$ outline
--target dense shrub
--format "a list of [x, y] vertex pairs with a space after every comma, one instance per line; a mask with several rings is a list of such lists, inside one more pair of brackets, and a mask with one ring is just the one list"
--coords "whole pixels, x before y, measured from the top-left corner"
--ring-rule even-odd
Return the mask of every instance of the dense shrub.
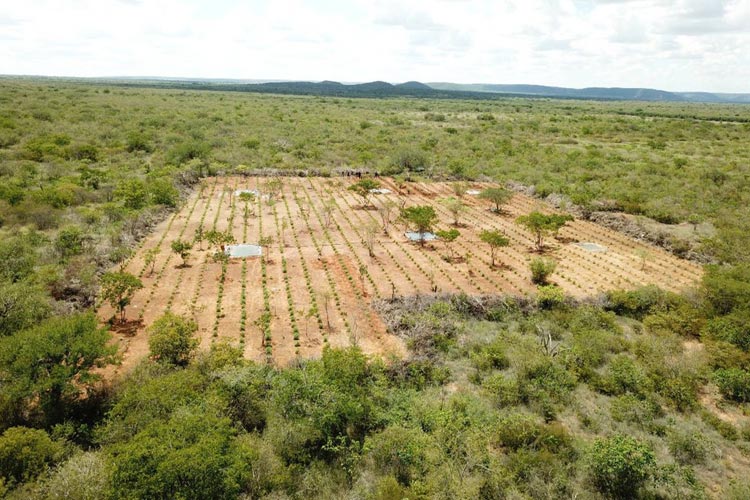
[[720, 391], [725, 398], [740, 402], [750, 402], [750, 372], [739, 368], [721, 369], [716, 371], [714, 377]]
[[5, 483], [11, 486], [34, 479], [46, 470], [48, 466], [52, 465], [62, 458], [64, 450], [62, 445], [52, 440], [44, 430], [34, 429], [23, 427], [12, 427], [5, 430], [0, 439], [0, 478], [4, 479]]
[[616, 436], [611, 438], [597, 439], [594, 443], [589, 453], [589, 463], [591, 478], [594, 485], [599, 491], [607, 496], [615, 498], [633, 498], [646, 481], [653, 475], [656, 464], [654, 453], [649, 446], [631, 437], [623, 436]]
[[148, 330], [149, 336], [148, 340], [151, 356], [158, 361], [174, 365], [183, 366], [187, 364], [192, 357], [199, 341], [193, 337], [198, 328], [197, 324], [193, 320], [177, 316], [169, 311], [152, 323]]

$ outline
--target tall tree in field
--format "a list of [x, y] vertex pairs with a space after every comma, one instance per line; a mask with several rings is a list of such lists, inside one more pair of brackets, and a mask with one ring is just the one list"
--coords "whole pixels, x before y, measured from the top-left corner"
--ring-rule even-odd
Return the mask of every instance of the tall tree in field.
[[453, 225], [457, 227], [460, 225], [460, 218], [462, 213], [466, 210], [466, 206], [464, 202], [459, 198], [455, 197], [444, 198], [441, 202], [448, 210], [452, 214], [453, 218]]
[[480, 239], [490, 247], [491, 261], [491, 266], [495, 268], [495, 258], [497, 249], [499, 248], [508, 246], [510, 242], [509, 238], [503, 233], [497, 230], [483, 230], [480, 234]]
[[501, 213], [501, 206], [511, 199], [513, 195], [512, 192], [502, 187], [486, 188], [478, 194], [478, 198], [491, 202], [495, 207], [494, 211], [497, 213]]
[[552, 234], [556, 234], [567, 222], [573, 220], [573, 216], [558, 214], [546, 214], [536, 211], [524, 216], [518, 217], [515, 221], [519, 224], [525, 226], [528, 230], [534, 234], [536, 250], [541, 253], [544, 249], [544, 238]]
[[135, 292], [144, 287], [141, 281], [138, 277], [126, 272], [108, 272], [103, 275], [101, 279], [101, 296], [106, 301], [119, 313], [121, 322], [125, 322], [125, 309], [130, 303]]
[[383, 231], [384, 235], [388, 236], [388, 233], [394, 211], [397, 206], [396, 202], [390, 199], [384, 199], [378, 207], [378, 213], [381, 219]]
[[449, 230], [442, 230], [436, 232], [436, 236], [442, 241], [449, 253], [448, 258], [452, 263], [455, 259], [453, 245], [456, 239], [460, 236], [460, 232], [456, 228], [452, 228]]
[[171, 249], [181, 257], [182, 261], [181, 267], [185, 267], [187, 264], [187, 259], [190, 255], [190, 251], [192, 248], [192, 243], [178, 239], [171, 243]]
[[380, 183], [372, 179], [365, 178], [350, 186], [349, 186], [348, 190], [352, 191], [361, 198], [362, 202], [362, 207], [367, 209], [370, 205], [370, 197], [372, 193], [372, 190], [380, 188]]
[[408, 224], [415, 228], [419, 235], [419, 239], [420, 245], [424, 245], [426, 233], [431, 232], [433, 227], [437, 221], [438, 217], [433, 207], [428, 205], [423, 205], [421, 206], [413, 206], [402, 209], [400, 217]]

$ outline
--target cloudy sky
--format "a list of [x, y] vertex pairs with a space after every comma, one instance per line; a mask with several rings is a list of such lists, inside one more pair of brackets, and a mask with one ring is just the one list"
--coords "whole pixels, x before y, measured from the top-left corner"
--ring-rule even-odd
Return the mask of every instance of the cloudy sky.
[[160, 76], [359, 81], [384, 80], [395, 82], [410, 80], [473, 83], [528, 83], [567, 86], [632, 86], [679, 90], [750, 92], [750, 0], [275, 0], [0, 0], [0, 73], [69, 76]]

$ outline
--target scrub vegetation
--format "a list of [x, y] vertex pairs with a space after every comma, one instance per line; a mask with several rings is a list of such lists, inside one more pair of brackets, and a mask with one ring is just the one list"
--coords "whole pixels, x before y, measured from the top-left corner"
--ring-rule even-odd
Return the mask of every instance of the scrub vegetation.
[[[740, 106], [499, 98], [490, 100], [370, 99], [267, 95], [0, 78], [0, 498], [747, 498], [750, 493], [750, 191], [748, 187], [750, 110]], [[260, 244], [265, 256], [237, 262], [226, 258], [222, 247], [234, 241]], [[414, 228], [445, 234], [445, 241], [413, 243], [396, 236]], [[595, 224], [621, 227], [694, 263]], [[387, 342], [403, 346], [398, 357], [369, 347]], [[354, 171], [371, 187], [349, 190], [358, 180], [337, 177]], [[600, 243], [607, 251], [587, 251], [576, 243]], [[233, 196], [241, 187], [256, 190], [260, 196]], [[495, 196], [470, 197], [487, 189], [500, 189]], [[390, 194], [372, 193], [372, 185], [389, 189]]]

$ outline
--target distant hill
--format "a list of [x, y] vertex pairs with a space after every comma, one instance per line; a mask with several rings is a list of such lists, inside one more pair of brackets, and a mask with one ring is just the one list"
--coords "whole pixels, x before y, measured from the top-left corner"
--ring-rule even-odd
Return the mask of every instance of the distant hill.
[[591, 87], [578, 89], [572, 88], [524, 84], [461, 84], [445, 82], [425, 83], [415, 81], [393, 84], [383, 81], [376, 81], [364, 83], [343, 83], [327, 80], [317, 82], [309, 81], [297, 81], [149, 77], [69, 78], [0, 75], [2, 79], [44, 79], [62, 81], [82, 81], [99, 84], [138, 87], [159, 87], [206, 90], [345, 97], [375, 98], [396, 97], [413, 97], [455, 99], [492, 99], [512, 97], [659, 102], [694, 102], [707, 103], [750, 104], [750, 94], [741, 94], [698, 92], [672, 92], [647, 88]]
[[592, 87], [580, 89], [561, 87], [521, 84], [459, 84], [443, 82], [428, 83], [432, 89], [447, 91], [476, 92], [529, 95], [560, 98], [621, 100], [679, 102], [734, 103], [750, 103], [750, 94], [730, 94], [699, 92], [672, 92], [655, 89], [643, 88], [614, 88]]

